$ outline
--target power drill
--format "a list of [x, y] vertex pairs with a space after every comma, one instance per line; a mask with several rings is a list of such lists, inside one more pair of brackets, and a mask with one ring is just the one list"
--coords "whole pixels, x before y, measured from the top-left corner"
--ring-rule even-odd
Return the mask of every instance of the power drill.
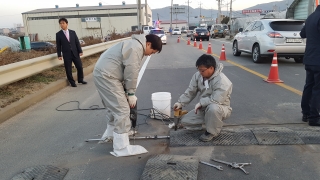
[[188, 113], [188, 111], [180, 109], [178, 109], [174, 111], [174, 121], [175, 127], [174, 125], [174, 130], [177, 131], [180, 119], [182, 116]]
[[137, 102], [134, 108], [130, 108], [130, 118], [132, 126], [134, 133], [133, 131], [133, 136], [135, 136], [135, 131], [137, 120]]

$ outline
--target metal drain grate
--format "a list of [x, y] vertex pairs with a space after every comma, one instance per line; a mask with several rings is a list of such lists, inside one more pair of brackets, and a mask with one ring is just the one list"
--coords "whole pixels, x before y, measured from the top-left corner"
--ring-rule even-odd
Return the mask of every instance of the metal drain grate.
[[177, 146], [205, 146], [224, 145], [228, 146], [235, 145], [251, 145], [258, 144], [258, 142], [253, 134], [249, 129], [243, 128], [232, 129], [230, 128], [225, 128], [227, 129], [222, 129], [222, 130], [219, 135], [211, 141], [207, 142], [203, 142], [199, 140], [199, 137], [205, 132], [203, 131], [192, 131], [182, 130], [174, 131], [170, 131], [170, 146], [174, 147]]
[[295, 131], [305, 144], [320, 144], [320, 129], [317, 127], [308, 127], [304, 128], [289, 128]]
[[66, 175], [68, 171], [68, 169], [66, 168], [59, 168], [54, 166], [48, 165], [44, 165], [40, 166], [37, 166], [28, 168], [24, 170], [20, 173], [13, 177], [12, 180], [45, 180], [43, 179], [50, 180], [63, 180]]
[[253, 128], [252, 131], [256, 137], [260, 145], [281, 145], [300, 144], [304, 144], [304, 143], [297, 133], [292, 130], [289, 129], [284, 127], [271, 127], [267, 128], [263, 127], [265, 128]]
[[199, 161], [197, 157], [189, 156], [164, 155], [156, 155], [148, 160], [148, 161], [141, 177], [141, 180], [195, 180], [197, 179], [198, 171], [198, 167]]

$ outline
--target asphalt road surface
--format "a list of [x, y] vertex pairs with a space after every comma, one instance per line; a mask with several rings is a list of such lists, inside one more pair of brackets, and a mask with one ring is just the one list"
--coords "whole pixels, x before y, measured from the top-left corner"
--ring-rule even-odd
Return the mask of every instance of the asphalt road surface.
[[[242, 171], [229, 168], [225, 166], [223, 172], [199, 163], [198, 179], [267, 179], [302, 179], [315, 180], [320, 178], [320, 145], [284, 145], [264, 146], [260, 145], [242, 146], [177, 147], [173, 148], [168, 146], [168, 140], [136, 140], [131, 142], [145, 147], [150, 153], [130, 157], [116, 158], [109, 153], [112, 149], [112, 143], [98, 144], [94, 142], [84, 142], [89, 138], [100, 138], [106, 127], [105, 110], [61, 111], [56, 111], [56, 107], [68, 101], [80, 101], [80, 108], [88, 108], [93, 105], [103, 106], [94, 85], [92, 75], [85, 77], [88, 85], [80, 85], [76, 88], [68, 87], [10, 119], [0, 125], [0, 154], [1, 158], [0, 179], [9, 179], [26, 168], [41, 165], [50, 165], [69, 168], [65, 180], [103, 180], [132, 180], [139, 179], [147, 161], [151, 156], [159, 154], [166, 154], [198, 156], [201, 160], [210, 162], [210, 157], [239, 162], [249, 162], [253, 164], [244, 168], [251, 173], [246, 176]], [[304, 85], [305, 73], [303, 65], [295, 63], [292, 59], [278, 59], [280, 79], [284, 81], [283, 85], [270, 84], [263, 81], [263, 78], [267, 77], [270, 69], [270, 63], [256, 64], [252, 62], [250, 55], [243, 54], [239, 57], [232, 56], [232, 43], [223, 39], [210, 39], [212, 46], [213, 56], [220, 55], [222, 44], [225, 44], [228, 61], [224, 61], [224, 73], [233, 83], [233, 92], [231, 98], [231, 104], [233, 111], [230, 118], [225, 121], [225, 127], [309, 127], [301, 121], [300, 94]], [[171, 106], [175, 103], [180, 95], [184, 92], [188, 85], [192, 76], [196, 71], [195, 63], [198, 57], [207, 51], [208, 41], [203, 42], [203, 50], [186, 45], [186, 36], [177, 44], [177, 36], [169, 36], [167, 44], [163, 48], [162, 52], [151, 57], [137, 90], [138, 104], [138, 109], [147, 109], [152, 107], [151, 94], [155, 92], [170, 92], [172, 97]], [[139, 115], [139, 135], [168, 135], [169, 130], [166, 122], [150, 119], [145, 120], [144, 116]], [[76, 102], [64, 105], [61, 109], [70, 109], [77, 108]], [[185, 109], [189, 110], [193, 109], [198, 100], [197, 98]], [[149, 111], [140, 111], [140, 112], [148, 115]]]

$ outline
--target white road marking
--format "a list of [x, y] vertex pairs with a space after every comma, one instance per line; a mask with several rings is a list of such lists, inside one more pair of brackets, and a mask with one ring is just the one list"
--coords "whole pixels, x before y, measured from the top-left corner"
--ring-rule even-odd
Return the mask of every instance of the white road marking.
[[151, 57], [152, 56], [148, 56], [146, 60], [141, 68], [139, 72], [138, 79], [136, 87], [138, 87], [139, 84], [142, 77], [144, 73], [148, 63]]

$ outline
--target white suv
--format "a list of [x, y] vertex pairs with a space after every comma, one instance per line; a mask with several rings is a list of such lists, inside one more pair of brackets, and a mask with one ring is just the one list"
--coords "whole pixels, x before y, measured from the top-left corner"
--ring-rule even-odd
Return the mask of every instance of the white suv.
[[252, 22], [244, 31], [240, 27], [239, 32], [234, 38], [233, 45], [233, 56], [240, 56], [241, 52], [249, 53], [252, 54], [252, 59], [254, 63], [259, 63], [265, 60], [271, 60], [274, 52], [277, 52], [278, 57], [284, 57], [287, 59], [294, 58], [296, 63], [302, 63], [303, 58], [305, 50], [306, 43], [306, 39], [302, 39], [299, 34], [304, 25], [304, 21], [297, 20], [283, 19], [262, 19]]

